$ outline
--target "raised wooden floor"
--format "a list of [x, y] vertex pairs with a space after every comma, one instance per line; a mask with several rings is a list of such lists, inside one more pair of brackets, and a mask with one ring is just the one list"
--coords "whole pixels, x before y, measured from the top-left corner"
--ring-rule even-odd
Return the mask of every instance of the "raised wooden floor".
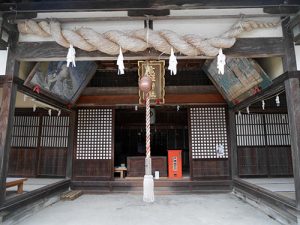
[[[213, 193], [217, 192], [219, 193], [230, 192], [232, 183], [231, 180], [220, 180], [198, 181], [187, 179], [175, 180], [163, 179], [158, 180], [154, 180], [155, 192], [157, 194], [190, 193]], [[82, 190], [86, 193], [105, 193], [109, 192], [124, 193], [142, 193], [143, 189], [143, 181], [142, 177], [137, 179], [117, 179], [113, 181], [71, 181], [71, 188], [75, 190]]]

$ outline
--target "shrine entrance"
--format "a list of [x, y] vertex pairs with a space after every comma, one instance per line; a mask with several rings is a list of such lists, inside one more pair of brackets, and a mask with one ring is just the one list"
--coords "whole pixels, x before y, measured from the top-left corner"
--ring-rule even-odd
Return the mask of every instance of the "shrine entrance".
[[[189, 177], [189, 149], [188, 126], [188, 118], [187, 109], [182, 106], [164, 106], [162, 107], [155, 107], [151, 108], [151, 154], [153, 169], [153, 174], [158, 170], [160, 178], [164, 178], [168, 176], [168, 150], [178, 149], [182, 150], [182, 161], [183, 177]], [[114, 164], [115, 168], [122, 167], [127, 167], [127, 178], [140, 177], [144, 177], [145, 143], [145, 107], [136, 108], [132, 107], [130, 108], [126, 108], [116, 109], [115, 114], [115, 145]]]

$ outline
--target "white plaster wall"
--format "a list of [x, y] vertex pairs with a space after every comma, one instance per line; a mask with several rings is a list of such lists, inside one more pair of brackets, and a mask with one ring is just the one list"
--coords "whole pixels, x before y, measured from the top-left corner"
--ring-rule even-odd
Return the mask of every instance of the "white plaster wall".
[[[211, 37], [218, 36], [230, 29], [232, 25], [236, 23], [240, 19], [204, 19], [200, 20], [162, 20], [154, 21], [154, 30], [160, 30], [167, 29], [183, 35], [186, 34], [197, 34], [204, 37]], [[249, 32], [245, 32], [239, 37], [282, 37], [282, 31], [281, 26], [275, 28], [265, 29], [257, 29], [253, 31]], [[270, 22], [278, 22], [280, 18], [254, 18], [253, 20], [259, 21]]]
[[6, 71], [7, 58], [8, 50], [0, 50], [0, 75], [5, 75]]
[[[170, 14], [169, 17], [178, 16], [217, 16], [221, 15], [234, 16], [238, 16], [242, 15], [246, 16], [255, 15], [269, 15], [263, 12], [263, 8], [242, 8], [240, 9], [190, 9], [170, 10]], [[61, 18], [88, 18], [121, 17], [127, 17], [127, 11], [91, 11], [89, 12], [46, 12], [42, 12], [38, 13], [37, 17], [38, 19]]]
[[296, 45], [295, 47], [295, 51], [297, 64], [297, 70], [300, 71], [300, 45]]
[[[177, 33], [182, 35], [187, 34], [197, 34], [204, 37], [211, 37], [218, 36], [230, 29], [231, 26], [236, 23], [239, 19], [225, 19], [185, 19], [155, 20], [153, 22], [153, 26], [154, 30], [165, 30], [163, 29], [171, 30]], [[62, 29], [69, 29], [73, 30], [82, 27], [87, 27], [91, 28], [100, 33], [102, 33], [111, 30], [116, 30], [127, 31], [139, 29], [144, 29], [144, 20], [137, 20], [133, 21], [124, 19], [120, 21], [104, 21], [82, 22], [66, 22], [62, 24]], [[258, 29], [250, 32], [246, 32], [239, 37], [282, 37], [282, 33], [281, 26], [279, 26], [275, 28], [262, 29]], [[32, 35], [19, 35], [19, 41], [24, 42], [47, 41], [53, 41], [53, 38], [42, 38]], [[279, 21], [279, 18], [273, 17], [264, 17], [260, 18], [254, 18], [253, 20], [269, 22], [275, 22]]]
[[283, 74], [283, 67], [282, 58], [280, 57], [272, 57], [268, 58], [263, 58], [257, 59], [258, 62], [262, 68], [267, 74], [271, 79], [273, 79]]

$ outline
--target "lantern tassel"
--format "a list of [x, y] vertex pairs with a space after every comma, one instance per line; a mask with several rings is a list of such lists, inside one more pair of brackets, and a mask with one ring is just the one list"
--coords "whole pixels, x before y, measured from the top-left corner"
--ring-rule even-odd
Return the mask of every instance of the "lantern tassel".
[[120, 48], [119, 55], [117, 60], [118, 70], [118, 75], [120, 75], [124, 74], [124, 68], [125, 70], [123, 59], [124, 59], [123, 56], [122, 51], [120, 46]]
[[173, 48], [171, 48], [171, 52], [169, 60], [169, 63], [168, 70], [170, 70], [170, 75], [176, 75], [177, 71], [177, 60], [175, 55], [174, 54]]
[[222, 74], [222, 75], [224, 74], [224, 70], [226, 62], [226, 57], [223, 53], [221, 48], [220, 47], [219, 52], [217, 59], [217, 62], [218, 74]]
[[72, 64], [73, 65], [71, 66], [76, 67], [75, 58], [76, 52], [72, 44], [70, 44], [70, 46], [68, 50], [67, 59], [67, 66], [68, 68], [71, 62]]

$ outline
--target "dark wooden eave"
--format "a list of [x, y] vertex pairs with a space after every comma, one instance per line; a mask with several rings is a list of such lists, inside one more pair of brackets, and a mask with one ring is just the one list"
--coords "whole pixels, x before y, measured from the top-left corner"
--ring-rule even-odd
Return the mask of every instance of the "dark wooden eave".
[[74, 11], [119, 10], [157, 9], [204, 9], [241, 8], [265, 8], [266, 12], [271, 13], [280, 13], [285, 12], [292, 13], [296, 13], [299, 9], [300, 4], [298, 0], [226, 0], [209, 0], [211, 1], [203, 0], [132, 0], [128, 1], [120, 0], [91, 0], [87, 1], [79, 0], [66, 0], [62, 1], [48, 0], [17, 0], [13, 1], [11, 0], [0, 4], [0, 11], [8, 12], [17, 10], [18, 12], [39, 11]]

